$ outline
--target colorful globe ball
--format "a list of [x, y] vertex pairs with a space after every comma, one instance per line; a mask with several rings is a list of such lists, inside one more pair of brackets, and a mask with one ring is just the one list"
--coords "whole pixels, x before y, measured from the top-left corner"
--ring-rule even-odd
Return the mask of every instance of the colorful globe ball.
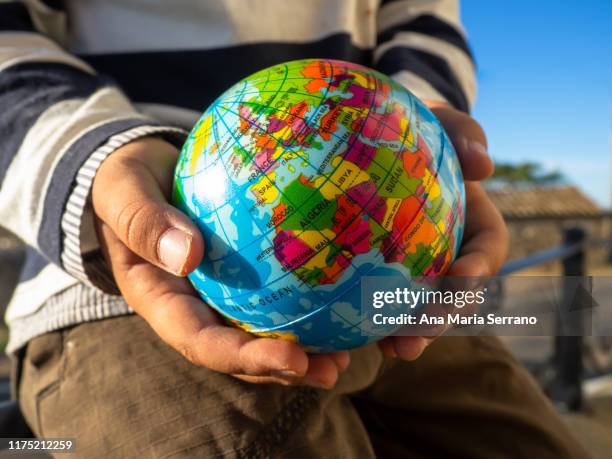
[[311, 59], [280, 64], [255, 73], [231, 87], [208, 108], [192, 130], [182, 150], [175, 172], [173, 203], [195, 221], [205, 238], [206, 250], [203, 262], [188, 278], [203, 299], [231, 323], [257, 335], [291, 339], [314, 353], [353, 348], [381, 337], [364, 332], [359, 283], [363, 276], [402, 276], [408, 285], [416, 286], [417, 277], [442, 275], [454, 259], [461, 240], [464, 216], [464, 190], [460, 168], [453, 147], [435, 116], [409, 91], [386, 76], [368, 68], [341, 61]]

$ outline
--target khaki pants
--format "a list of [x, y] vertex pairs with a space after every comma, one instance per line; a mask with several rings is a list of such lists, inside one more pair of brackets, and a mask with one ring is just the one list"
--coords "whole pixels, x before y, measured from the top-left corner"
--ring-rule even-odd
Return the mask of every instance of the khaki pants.
[[448, 337], [437, 340], [416, 363], [405, 363], [384, 359], [375, 345], [353, 352], [353, 361], [333, 391], [251, 384], [192, 365], [163, 343], [138, 316], [126, 316], [85, 324], [32, 339], [22, 359], [19, 400], [26, 419], [38, 437], [76, 437], [77, 457], [144, 458], [288, 457], [295, 458], [504, 458], [555, 459], [588, 457], [530, 377], [495, 338]]

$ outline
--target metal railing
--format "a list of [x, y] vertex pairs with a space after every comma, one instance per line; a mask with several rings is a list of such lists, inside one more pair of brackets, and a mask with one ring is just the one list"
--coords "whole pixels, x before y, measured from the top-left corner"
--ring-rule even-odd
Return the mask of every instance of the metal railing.
[[[562, 321], [560, 315], [564, 311], [557, 311], [555, 325], [557, 329], [554, 338], [554, 350], [551, 362], [553, 373], [552, 379], [544, 388], [553, 401], [561, 408], [571, 411], [579, 411], [583, 405], [583, 395], [582, 384], [584, 377], [583, 355], [584, 341], [581, 331], [583, 327], [583, 316], [579, 314], [573, 316], [574, 321], [571, 325], [577, 331], [574, 336], [569, 336], [560, 329]], [[560, 245], [544, 250], [520, 259], [508, 261], [501, 269], [498, 275], [505, 276], [545, 263], [557, 260], [561, 260], [564, 279], [563, 292], [564, 304], [571, 304], [573, 299], [568, 297], [575, 291], [576, 278], [580, 282], [587, 282], [585, 260], [585, 254], [588, 247], [610, 245], [610, 240], [588, 240], [586, 232], [581, 228], [576, 227], [564, 230], [563, 241]]]

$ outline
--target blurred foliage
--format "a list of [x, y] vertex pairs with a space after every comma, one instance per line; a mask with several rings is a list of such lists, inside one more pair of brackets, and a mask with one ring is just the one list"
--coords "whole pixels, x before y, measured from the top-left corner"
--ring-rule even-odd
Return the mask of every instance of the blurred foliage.
[[564, 176], [558, 171], [544, 171], [542, 165], [535, 162], [512, 163], [496, 163], [496, 167], [494, 175], [488, 181], [488, 185], [499, 186], [510, 186], [514, 187], [529, 186], [544, 186], [557, 185], [565, 182]]
[[0, 355], [4, 354], [4, 350], [6, 349], [6, 345], [8, 344], [8, 329], [5, 324], [1, 324], [0, 327]]

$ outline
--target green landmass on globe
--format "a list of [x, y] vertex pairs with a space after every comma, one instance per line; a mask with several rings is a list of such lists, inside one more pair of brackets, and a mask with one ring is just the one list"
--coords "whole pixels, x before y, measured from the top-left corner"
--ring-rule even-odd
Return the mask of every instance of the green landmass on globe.
[[464, 213], [464, 192], [460, 168], [451, 144], [435, 116], [404, 87], [372, 69], [341, 61], [310, 59], [276, 65], [243, 79], [220, 96], [205, 112], [188, 137], [176, 167], [173, 203], [197, 223], [207, 243], [203, 263], [188, 277], [203, 299], [233, 324], [259, 335], [290, 339], [315, 352], [353, 348], [382, 337], [370, 334], [361, 308], [360, 281], [364, 276], [402, 277], [411, 285], [422, 287], [421, 279], [444, 274], [454, 259], [461, 241]]

